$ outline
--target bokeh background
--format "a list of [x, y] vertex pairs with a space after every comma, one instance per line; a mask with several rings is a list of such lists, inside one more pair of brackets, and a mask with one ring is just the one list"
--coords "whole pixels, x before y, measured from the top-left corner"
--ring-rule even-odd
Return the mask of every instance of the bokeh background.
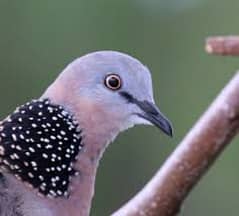
[[[168, 138], [155, 128], [151, 127], [137, 127], [120, 135], [114, 144], [108, 148], [100, 165], [96, 186], [96, 193], [93, 203], [92, 216], [101, 216], [108, 215], [123, 204], [139, 190], [150, 178], [162, 164], [179, 142], [225, 84], [239, 67], [239, 60], [235, 58], [208, 56], [204, 51], [204, 41], [207, 36], [218, 34], [239, 34], [238, 22], [239, 14], [239, 1], [231, 0], [122, 0], [119, 1], [107, 0], [84, 1], [80, 0], [71, 0], [67, 1], [59, 0], [46, 1], [14, 0], [0, 0], [0, 96], [1, 100], [0, 113], [1, 118], [13, 111], [16, 106], [40, 95], [66, 65], [75, 58], [89, 52], [106, 49], [123, 51], [137, 57], [147, 65], [152, 71], [156, 101], [160, 104], [161, 110], [172, 120], [175, 130], [175, 135], [173, 139]], [[238, 215], [239, 198], [239, 148], [237, 139], [226, 150], [189, 196], [184, 205], [181, 215], [185, 216]]]

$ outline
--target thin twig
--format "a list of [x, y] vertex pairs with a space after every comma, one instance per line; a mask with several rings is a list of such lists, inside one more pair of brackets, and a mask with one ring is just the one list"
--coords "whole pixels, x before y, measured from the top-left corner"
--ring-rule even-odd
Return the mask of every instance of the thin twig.
[[216, 36], [214, 37], [209, 37], [206, 41], [205, 49], [209, 54], [222, 55], [238, 56], [239, 54], [239, 36]]
[[112, 216], [174, 216], [179, 213], [182, 202], [199, 180], [202, 175], [207, 171], [209, 167], [220, 154], [224, 147], [229, 144], [231, 140], [236, 134], [239, 127], [239, 73], [237, 73], [201, 118], [186, 136], [182, 142], [178, 146], [155, 176], [150, 181], [137, 195], [121, 208], [119, 210], [112, 214]]

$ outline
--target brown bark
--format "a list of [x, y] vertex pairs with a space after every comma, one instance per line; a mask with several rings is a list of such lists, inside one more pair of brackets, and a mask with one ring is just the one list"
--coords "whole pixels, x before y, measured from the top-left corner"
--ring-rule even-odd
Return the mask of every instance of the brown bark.
[[205, 49], [209, 54], [222, 55], [238, 56], [239, 54], [239, 36], [218, 36], [214, 37], [211, 37], [207, 38], [206, 42]]

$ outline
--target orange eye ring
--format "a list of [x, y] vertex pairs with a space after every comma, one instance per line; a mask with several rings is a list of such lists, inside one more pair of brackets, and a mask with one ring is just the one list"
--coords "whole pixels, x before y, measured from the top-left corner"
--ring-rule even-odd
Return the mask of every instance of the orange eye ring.
[[122, 84], [121, 78], [118, 75], [114, 74], [110, 74], [106, 76], [105, 79], [104, 83], [106, 87], [110, 89], [115, 91], [121, 88]]

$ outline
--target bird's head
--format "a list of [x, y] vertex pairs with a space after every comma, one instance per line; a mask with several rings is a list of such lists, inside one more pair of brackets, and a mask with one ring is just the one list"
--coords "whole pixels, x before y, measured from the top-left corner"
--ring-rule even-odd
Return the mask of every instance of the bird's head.
[[[147, 67], [131, 56], [119, 52], [111, 51], [99, 51], [84, 56], [72, 62], [63, 72], [46, 93], [47, 96], [51, 95], [53, 89], [58, 92], [58, 101], [75, 110], [74, 111], [78, 116], [79, 122], [85, 127], [92, 130], [96, 127], [98, 132], [102, 130], [104, 134], [107, 131], [114, 133], [113, 136], [119, 132], [136, 124], [152, 124], [156, 126], [169, 136], [172, 136], [172, 127], [169, 121], [160, 111], [155, 104], [153, 95], [151, 75]], [[57, 98], [55, 95], [51, 98]]]

